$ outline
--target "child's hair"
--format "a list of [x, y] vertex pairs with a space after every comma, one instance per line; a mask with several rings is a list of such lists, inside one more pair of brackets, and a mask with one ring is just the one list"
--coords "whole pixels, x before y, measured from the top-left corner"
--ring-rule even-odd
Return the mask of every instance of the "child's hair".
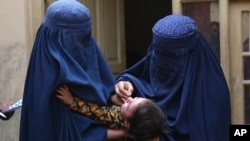
[[133, 114], [128, 120], [130, 127], [128, 130], [128, 132], [135, 136], [136, 141], [145, 141], [160, 136], [164, 131], [164, 125], [166, 121], [166, 116], [163, 112], [160, 107], [156, 105], [153, 101], [149, 100], [148, 100], [145, 102], [140, 103], [136, 109]]

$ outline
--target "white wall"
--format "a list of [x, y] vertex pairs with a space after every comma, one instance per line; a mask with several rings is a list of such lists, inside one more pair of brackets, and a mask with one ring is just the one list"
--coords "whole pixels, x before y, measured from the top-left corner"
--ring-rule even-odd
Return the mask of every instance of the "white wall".
[[[22, 94], [27, 65], [27, 56], [26, 29], [25, 0], [1, 0], [0, 7], [0, 102], [5, 102], [3, 103], [11, 104], [22, 98]], [[17, 109], [15, 113], [11, 120], [5, 121], [0, 120], [0, 141], [18, 141], [19, 132], [20, 114], [21, 109]]]

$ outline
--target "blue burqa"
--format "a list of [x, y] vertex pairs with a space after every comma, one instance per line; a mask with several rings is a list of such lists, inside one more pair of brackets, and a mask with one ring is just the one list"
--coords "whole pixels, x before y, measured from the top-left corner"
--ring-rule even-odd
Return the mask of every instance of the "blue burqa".
[[[114, 87], [115, 81], [114, 77], [99, 48], [95, 41], [91, 35], [91, 22], [87, 8], [75, 0], [61, 0], [52, 4], [49, 8], [44, 21], [38, 30], [36, 38], [30, 58], [25, 84], [23, 98], [23, 104], [21, 114], [20, 133], [20, 137], [19, 141], [107, 141], [107, 128], [95, 121], [71, 111], [68, 105], [56, 98], [56, 89], [64, 84], [68, 85], [73, 94], [83, 99], [102, 105], [107, 105], [107, 101]], [[58, 17], [61, 11], [63, 16]]]
[[229, 128], [231, 120], [230, 101], [230, 96], [226, 81], [221, 67], [212, 51], [202, 36], [202, 35], [197, 32], [194, 21], [190, 18], [179, 15], [171, 15], [165, 17], [157, 22], [153, 29], [153, 40], [145, 57], [140, 61], [130, 68], [121, 73], [117, 78], [117, 81], [126, 80], [131, 81], [135, 89], [134, 96], [140, 97], [144, 97], [152, 99], [158, 104], [167, 115], [167, 121], [165, 126], [171, 133], [166, 133], [161, 136], [161, 141], [229, 141]]

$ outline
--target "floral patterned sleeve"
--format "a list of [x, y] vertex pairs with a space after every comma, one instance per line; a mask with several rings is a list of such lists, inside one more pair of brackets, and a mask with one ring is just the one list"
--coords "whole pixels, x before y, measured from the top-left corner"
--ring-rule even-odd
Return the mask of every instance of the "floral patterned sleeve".
[[88, 102], [76, 97], [74, 97], [74, 101], [73, 102], [70, 106], [70, 108], [74, 111], [78, 112], [85, 116], [89, 117], [102, 123], [108, 126], [108, 128], [115, 129], [120, 129], [125, 128], [124, 125], [124, 123], [120, 113], [121, 108], [117, 106], [114, 105], [109, 107], [110, 106], [101, 106], [97, 104], [90, 102]]

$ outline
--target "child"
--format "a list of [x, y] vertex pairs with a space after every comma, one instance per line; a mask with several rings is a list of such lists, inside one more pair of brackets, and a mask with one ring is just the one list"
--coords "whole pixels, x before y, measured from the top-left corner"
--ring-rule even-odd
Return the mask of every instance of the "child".
[[[93, 119], [101, 122], [108, 126], [108, 128], [115, 129], [126, 129], [129, 134], [133, 135], [134, 138], [139, 141], [144, 141], [150, 139], [156, 138], [163, 132], [163, 128], [165, 121], [166, 117], [162, 111], [154, 102], [150, 100], [145, 98], [141, 98], [137, 97], [133, 98], [130, 97], [120, 106], [113, 105], [109, 107], [105, 106], [101, 106], [97, 104], [85, 101], [77, 97], [74, 97], [67, 86], [62, 86], [57, 91], [59, 94], [56, 96], [66, 104], [69, 105], [72, 110], [80, 113]], [[112, 98], [111, 102], [114, 102], [115, 98]]]

